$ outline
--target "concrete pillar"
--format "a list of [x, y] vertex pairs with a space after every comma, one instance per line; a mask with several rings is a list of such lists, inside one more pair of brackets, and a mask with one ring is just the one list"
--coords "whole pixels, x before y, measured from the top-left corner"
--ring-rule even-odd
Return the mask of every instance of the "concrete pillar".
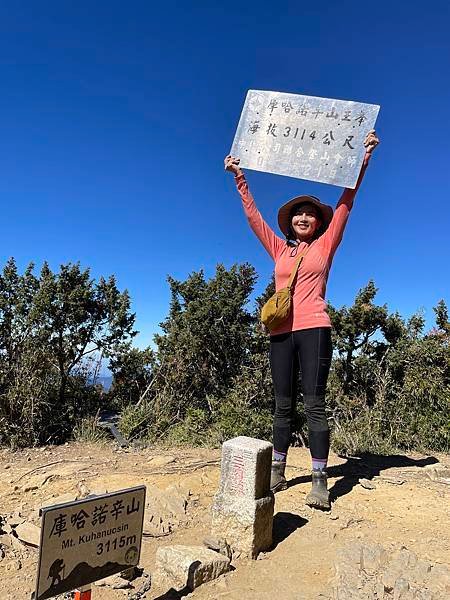
[[272, 456], [272, 444], [261, 440], [240, 436], [224, 443], [222, 449], [221, 480], [212, 508], [212, 533], [214, 537], [225, 539], [235, 553], [256, 558], [259, 552], [269, 549], [272, 543], [272, 531], [274, 504], [273, 495], [270, 491], [270, 472]]

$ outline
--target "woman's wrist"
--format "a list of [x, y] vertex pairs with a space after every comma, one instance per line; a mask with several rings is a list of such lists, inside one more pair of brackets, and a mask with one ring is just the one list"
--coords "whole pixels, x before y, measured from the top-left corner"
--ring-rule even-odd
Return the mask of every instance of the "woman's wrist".
[[235, 178], [236, 178], [240, 177], [244, 175], [243, 171], [241, 169], [237, 169], [234, 174]]

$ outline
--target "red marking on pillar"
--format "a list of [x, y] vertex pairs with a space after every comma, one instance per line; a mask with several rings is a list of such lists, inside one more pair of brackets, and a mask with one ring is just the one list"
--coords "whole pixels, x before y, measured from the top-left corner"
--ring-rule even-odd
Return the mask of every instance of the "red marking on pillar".
[[91, 600], [91, 589], [87, 589], [89, 590], [75, 590], [74, 600]]

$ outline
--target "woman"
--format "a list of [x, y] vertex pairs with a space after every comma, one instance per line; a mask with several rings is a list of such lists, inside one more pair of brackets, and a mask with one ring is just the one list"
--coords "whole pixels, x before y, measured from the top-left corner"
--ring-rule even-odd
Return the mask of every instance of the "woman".
[[325, 392], [332, 355], [331, 332], [331, 321], [326, 311], [325, 294], [328, 275], [335, 252], [341, 240], [355, 196], [363, 178], [373, 151], [379, 141], [373, 129], [367, 134], [364, 144], [366, 151], [362, 168], [355, 189], [345, 189], [334, 211], [314, 196], [298, 196], [282, 206], [278, 214], [278, 223], [285, 239], [276, 235], [263, 219], [256, 206], [237, 158], [230, 156], [225, 157], [225, 169], [234, 174], [245, 212], [251, 228], [275, 262], [275, 281], [277, 290], [284, 288], [301, 252], [304, 256], [296, 276], [292, 297], [292, 307], [289, 317], [270, 335], [270, 361], [275, 397], [275, 410], [273, 426], [273, 442], [274, 448], [271, 477], [271, 488], [274, 493], [286, 488], [285, 467], [291, 432], [291, 426], [297, 392], [298, 368], [301, 372], [301, 383], [309, 436], [309, 443], [312, 460], [312, 488], [305, 501], [312, 507], [326, 509], [330, 507], [326, 471], [329, 449], [329, 429], [325, 411]]

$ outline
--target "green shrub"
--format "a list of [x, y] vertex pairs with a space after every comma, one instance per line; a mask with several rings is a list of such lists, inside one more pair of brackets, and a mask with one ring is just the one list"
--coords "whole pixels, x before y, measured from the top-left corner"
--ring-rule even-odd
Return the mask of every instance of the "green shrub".
[[98, 418], [90, 416], [91, 417], [86, 417], [78, 421], [75, 425], [73, 431], [73, 437], [75, 441], [87, 443], [97, 443], [106, 442], [108, 438], [107, 433], [103, 429], [98, 426]]

